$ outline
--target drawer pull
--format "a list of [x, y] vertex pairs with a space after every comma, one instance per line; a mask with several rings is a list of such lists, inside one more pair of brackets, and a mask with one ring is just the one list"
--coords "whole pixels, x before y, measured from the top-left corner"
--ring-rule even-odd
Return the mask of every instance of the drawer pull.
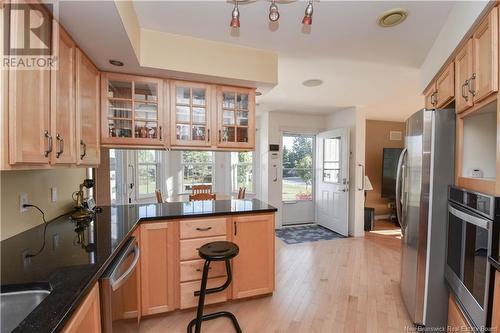
[[199, 231], [208, 231], [212, 229], [212, 227], [201, 228], [197, 227], [196, 230]]
[[[195, 270], [198, 272], [200, 272], [203, 271], [199, 268]], [[213, 267], [209, 267], [208, 270], [211, 270], [212, 268]]]

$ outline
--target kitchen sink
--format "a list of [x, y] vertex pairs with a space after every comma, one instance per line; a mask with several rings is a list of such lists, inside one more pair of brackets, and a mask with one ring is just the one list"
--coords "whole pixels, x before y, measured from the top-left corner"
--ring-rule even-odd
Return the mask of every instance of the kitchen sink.
[[2, 286], [2, 291], [0, 295], [1, 332], [4, 333], [10, 332], [18, 326], [50, 293], [49, 290], [38, 287], [33, 288], [33, 287], [22, 290], [10, 291], [6, 291], [9, 289], [17, 289], [15, 288], [6, 288]]

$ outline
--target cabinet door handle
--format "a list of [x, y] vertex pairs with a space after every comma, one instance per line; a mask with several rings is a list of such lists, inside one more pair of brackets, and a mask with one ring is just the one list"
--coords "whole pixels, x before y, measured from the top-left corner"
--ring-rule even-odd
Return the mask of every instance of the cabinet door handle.
[[56, 153], [56, 158], [58, 158], [63, 154], [64, 150], [64, 141], [63, 137], [59, 134], [57, 134], [56, 137], [56, 139], [59, 144], [59, 148], [57, 152]]
[[222, 140], [222, 132], [223, 131], [219, 130], [219, 144]]
[[[469, 80], [465, 80], [465, 81], [462, 85], [462, 91], [461, 91], [463, 99], [467, 102], [468, 100], [467, 90], [464, 89], [469, 85]], [[464, 92], [465, 90], [465, 94]]]
[[438, 95], [437, 89], [431, 96], [431, 103], [435, 108], [437, 104], [437, 93]]
[[470, 93], [473, 97], [476, 96], [477, 92], [473, 87], [473, 84], [471, 83], [475, 82], [476, 78], [476, 73], [473, 73], [472, 77], [468, 80], [468, 89]]
[[85, 142], [82, 140], [81, 139], [80, 144], [82, 148], [82, 152], [80, 156], [81, 160], [83, 160], [83, 159], [86, 155], [86, 150], [87, 146]]
[[212, 227], [201, 228], [197, 227], [196, 230], [199, 231], [208, 231], [212, 229]]
[[237, 224], [238, 223], [234, 222], [234, 234], [236, 237], [237, 233]]
[[207, 129], [207, 141], [210, 142], [210, 129]]
[[159, 126], [159, 139], [161, 142], [162, 138], [162, 126]]
[[48, 130], [45, 130], [44, 133], [44, 137], [46, 138], [47, 142], [47, 148], [44, 152], [44, 156], [47, 157], [48, 157], [51, 152], [52, 152], [53, 148], [52, 149], [53, 143], [52, 137], [49, 133]]
[[[195, 270], [198, 272], [200, 272], [203, 271], [199, 268]], [[209, 267], [208, 270], [211, 270], [212, 268], [213, 267]]]

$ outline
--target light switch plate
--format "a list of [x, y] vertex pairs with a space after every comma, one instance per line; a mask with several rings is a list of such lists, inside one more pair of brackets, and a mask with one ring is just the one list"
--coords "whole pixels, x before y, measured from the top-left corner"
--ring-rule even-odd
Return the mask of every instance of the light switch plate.
[[58, 196], [57, 187], [52, 187], [51, 190], [51, 202], [53, 203], [57, 202]]

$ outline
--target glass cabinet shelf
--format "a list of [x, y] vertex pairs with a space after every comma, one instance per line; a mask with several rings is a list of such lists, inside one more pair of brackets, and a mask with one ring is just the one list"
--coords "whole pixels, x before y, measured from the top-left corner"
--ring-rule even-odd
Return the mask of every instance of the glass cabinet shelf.
[[137, 140], [140, 142], [148, 141], [152, 144], [161, 144], [161, 116], [159, 112], [159, 107], [161, 100], [161, 96], [162, 80], [129, 75], [105, 73], [103, 76], [103, 86], [107, 88], [107, 96], [103, 96], [104, 101], [103, 105], [106, 109], [106, 122], [102, 121], [108, 129], [103, 130], [103, 142], [106, 143], [106, 137], [114, 143], [113, 138], [128, 138], [132, 141]]
[[253, 119], [253, 103], [249, 103], [254, 97], [253, 92], [249, 89], [228, 88], [221, 88], [218, 95], [219, 97], [219, 143], [223, 146], [227, 145], [233, 147], [246, 146], [247, 144], [251, 144], [251, 140], [249, 128], [251, 125], [250, 119]]

